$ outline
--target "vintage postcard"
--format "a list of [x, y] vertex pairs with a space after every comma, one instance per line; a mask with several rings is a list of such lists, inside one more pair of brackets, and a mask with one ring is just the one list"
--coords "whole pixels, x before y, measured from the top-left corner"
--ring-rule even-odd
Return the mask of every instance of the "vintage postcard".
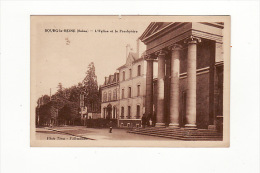
[[31, 16], [31, 28], [30, 32], [31, 40], [31, 130], [30, 138], [32, 147], [229, 147], [230, 139], [230, 16], [115, 16]]

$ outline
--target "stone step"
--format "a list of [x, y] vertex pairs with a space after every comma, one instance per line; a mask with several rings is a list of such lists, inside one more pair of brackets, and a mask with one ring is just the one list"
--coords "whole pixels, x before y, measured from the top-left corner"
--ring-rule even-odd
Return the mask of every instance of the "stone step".
[[159, 129], [155, 128], [139, 128], [137, 129], [131, 129], [134, 130], [140, 130], [138, 131], [142, 130], [146, 130], [161, 131], [175, 131], [173, 132], [178, 131], [180, 131], [194, 133], [200, 132], [201, 133], [219, 133], [215, 130], [193, 130], [179, 129], [163, 129], [157, 128]]
[[157, 133], [161, 132], [171, 134], [180, 134], [193, 136], [194, 135], [199, 135], [197, 136], [202, 135], [218, 135], [216, 136], [220, 135], [220, 136], [222, 135], [216, 132], [195, 132], [179, 131], [165, 131], [161, 130], [157, 131], [158, 130], [154, 130], [146, 129], [148, 130], [142, 129], [144, 130], [134, 130], [132, 131], [145, 132], [153, 132]]
[[219, 141], [222, 140], [222, 134], [221, 134], [214, 130], [201, 129], [195, 130], [187, 130], [182, 128], [178, 129], [173, 129], [161, 128], [154, 127], [150, 128], [143, 128], [133, 129], [127, 132], [131, 133], [143, 135], [147, 135], [161, 137], [169, 138], [173, 139], [188, 140], [194, 140], [192, 141], [199, 140], [215, 140]]
[[174, 133], [170, 133], [154, 132], [129, 132], [132, 133], [137, 133], [142, 134], [140, 133], [147, 134], [156, 134], [161, 135], [174, 136], [185, 137], [196, 138], [200, 138], [209, 137], [207, 138], [214, 137], [222, 137], [219, 135], [190, 135], [182, 134]]
[[153, 136], [162, 137], [174, 139], [184, 140], [191, 141], [199, 141], [197, 140], [201, 141], [205, 140], [206, 141], [220, 141], [223, 139], [220, 137], [211, 137], [213, 136], [209, 137], [197, 138], [186, 137], [174, 135], [165, 135], [161, 134], [149, 133], [136, 133], [134, 134], [145, 135]]

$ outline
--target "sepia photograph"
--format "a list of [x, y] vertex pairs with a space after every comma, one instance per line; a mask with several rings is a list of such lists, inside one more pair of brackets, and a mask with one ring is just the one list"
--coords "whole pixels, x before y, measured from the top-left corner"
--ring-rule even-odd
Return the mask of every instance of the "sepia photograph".
[[122, 16], [118, 15], [110, 16], [51, 16], [31, 15], [30, 20], [30, 63], [31, 69], [30, 110], [30, 139], [32, 147], [173, 147], [229, 147], [230, 135], [230, 119], [229, 112], [230, 106], [230, 16]]
[[0, 172], [7, 173], [19, 172], [34, 173], [72, 173], [115, 173], [119, 172], [130, 173], [186, 172], [199, 173], [233, 173], [244, 172], [255, 173], [259, 172], [259, 43], [259, 1], [182, 1], [178, 0], [168, 1], [107, 1], [101, 0], [87, 1], [5, 1], [0, 2], [0, 123]]

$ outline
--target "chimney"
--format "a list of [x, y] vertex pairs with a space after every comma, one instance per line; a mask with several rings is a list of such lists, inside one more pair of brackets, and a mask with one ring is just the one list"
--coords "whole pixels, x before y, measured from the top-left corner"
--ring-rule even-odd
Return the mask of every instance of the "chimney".
[[137, 42], [136, 45], [137, 43], [136, 47], [137, 45], [136, 50], [137, 58], [141, 57], [140, 56], [139, 52], [140, 52], [139, 48], [140, 50], [140, 39], [139, 38], [135, 41]]
[[126, 59], [127, 59], [131, 48], [129, 43], [128, 45], [127, 43], [126, 48]]
[[114, 75], [113, 82], [117, 82], [117, 73], [115, 71]]
[[105, 85], [107, 85], [107, 77], [105, 77]]

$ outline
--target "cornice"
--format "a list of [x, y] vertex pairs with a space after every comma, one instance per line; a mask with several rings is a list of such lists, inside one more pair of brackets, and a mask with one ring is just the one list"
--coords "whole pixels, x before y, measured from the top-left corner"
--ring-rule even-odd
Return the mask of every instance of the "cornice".
[[104, 85], [103, 86], [102, 84], [101, 89], [112, 87], [119, 85], [119, 82], [115, 82], [110, 84]]

